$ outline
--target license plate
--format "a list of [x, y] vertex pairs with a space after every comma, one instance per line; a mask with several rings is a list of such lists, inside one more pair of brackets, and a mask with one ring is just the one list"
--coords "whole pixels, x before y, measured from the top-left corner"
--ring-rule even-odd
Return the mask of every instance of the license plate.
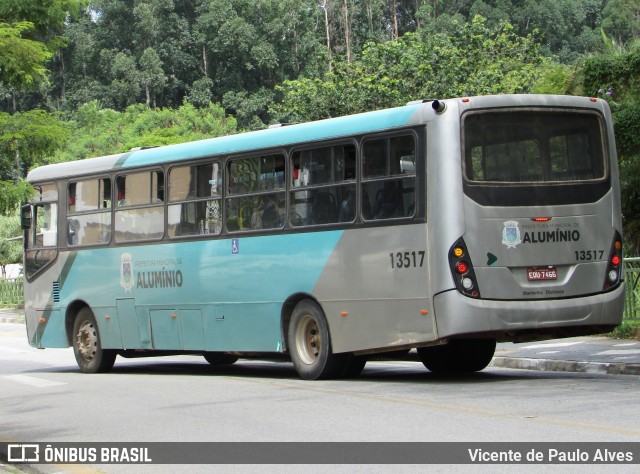
[[531, 281], [554, 280], [557, 280], [557, 270], [555, 266], [549, 266], [547, 267], [531, 267], [527, 269], [528, 280]]

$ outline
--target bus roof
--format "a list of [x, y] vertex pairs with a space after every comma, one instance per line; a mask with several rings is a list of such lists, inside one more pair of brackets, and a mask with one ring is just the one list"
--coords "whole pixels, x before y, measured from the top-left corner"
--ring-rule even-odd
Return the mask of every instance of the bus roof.
[[[424, 122], [425, 118], [422, 112], [426, 110], [433, 114], [429, 101], [416, 101], [400, 107], [375, 111], [305, 123], [201, 140], [173, 145], [143, 149], [135, 149], [125, 153], [43, 166], [30, 171], [27, 177], [28, 182], [40, 182], [91, 174], [109, 173], [114, 170], [157, 165], [214, 156], [218, 156], [317, 141], [385, 130]], [[440, 102], [458, 104], [460, 114], [469, 109], [511, 106], [519, 107], [532, 106], [550, 106], [592, 108], [608, 114], [608, 106], [605, 100], [584, 97], [553, 95], [507, 94], [447, 99]]]
[[419, 122], [415, 116], [422, 104], [410, 104], [401, 107], [323, 120], [201, 140], [173, 145], [143, 149], [135, 149], [126, 153], [42, 166], [29, 172], [27, 180], [31, 182], [39, 182], [66, 177], [110, 172], [115, 169], [160, 165], [165, 163], [189, 160], [210, 156], [217, 156], [300, 143], [317, 141], [368, 132], [372, 132], [404, 126]]

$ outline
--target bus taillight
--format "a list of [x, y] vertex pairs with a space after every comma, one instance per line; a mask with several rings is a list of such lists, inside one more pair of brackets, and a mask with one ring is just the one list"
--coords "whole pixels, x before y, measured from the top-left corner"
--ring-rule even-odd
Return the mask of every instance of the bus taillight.
[[622, 269], [620, 268], [622, 263], [622, 242], [621, 235], [616, 231], [609, 256], [605, 279], [603, 289], [607, 290], [618, 285], [620, 283], [622, 275]]
[[468, 272], [468, 265], [466, 262], [462, 261], [460, 262], [458, 262], [456, 266], [456, 270], [458, 274], [463, 275]]
[[468, 254], [464, 241], [461, 237], [451, 248], [449, 255], [449, 260], [450, 266], [457, 289], [466, 296], [477, 298], [480, 296], [476, 278], [471, 261]]

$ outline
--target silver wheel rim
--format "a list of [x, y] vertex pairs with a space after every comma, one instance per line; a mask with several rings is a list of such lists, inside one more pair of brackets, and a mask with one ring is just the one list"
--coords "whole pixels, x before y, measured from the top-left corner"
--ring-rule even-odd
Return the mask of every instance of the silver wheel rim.
[[84, 360], [89, 361], [93, 360], [96, 354], [98, 338], [96, 329], [92, 323], [88, 321], [84, 321], [81, 325], [76, 336], [77, 339], [76, 346], [78, 353]]
[[301, 319], [296, 329], [295, 337], [297, 354], [304, 363], [310, 365], [314, 363], [318, 358], [320, 352], [321, 342], [321, 335], [316, 320], [309, 315], [305, 315]]

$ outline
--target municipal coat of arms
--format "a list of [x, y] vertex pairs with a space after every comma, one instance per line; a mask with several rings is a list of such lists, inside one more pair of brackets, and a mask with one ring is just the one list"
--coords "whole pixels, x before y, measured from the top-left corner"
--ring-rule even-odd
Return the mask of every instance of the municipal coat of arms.
[[131, 254], [127, 253], [121, 254], [120, 280], [120, 284], [126, 292], [130, 292], [132, 290], [134, 283], [133, 279], [132, 260]]
[[515, 248], [521, 243], [522, 243], [520, 231], [517, 221], [505, 221], [502, 233], [502, 243], [508, 248]]

